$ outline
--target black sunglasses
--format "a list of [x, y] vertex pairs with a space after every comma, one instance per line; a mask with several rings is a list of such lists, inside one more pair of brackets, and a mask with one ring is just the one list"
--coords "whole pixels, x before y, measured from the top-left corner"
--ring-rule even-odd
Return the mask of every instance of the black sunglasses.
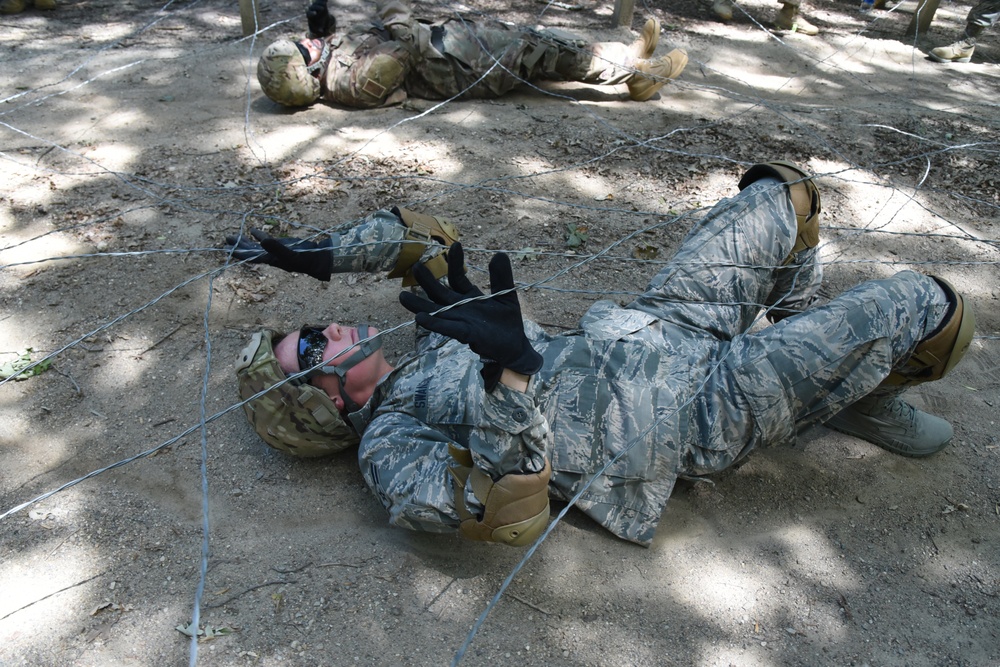
[[295, 43], [298, 49], [304, 60], [307, 67], [311, 64], [311, 54], [305, 46], [300, 43]]
[[298, 344], [297, 357], [300, 371], [311, 369], [322, 361], [328, 341], [324, 333], [324, 328], [317, 326], [303, 326], [300, 331], [300, 336]]

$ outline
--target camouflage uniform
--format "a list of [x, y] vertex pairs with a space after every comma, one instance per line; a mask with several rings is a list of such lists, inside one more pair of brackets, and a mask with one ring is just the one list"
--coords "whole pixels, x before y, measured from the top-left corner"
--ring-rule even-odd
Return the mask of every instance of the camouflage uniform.
[[333, 259], [333, 273], [366, 272], [373, 273], [390, 270], [395, 266], [406, 235], [406, 228], [396, 214], [389, 210], [378, 210], [368, 215], [358, 223], [331, 234], [332, 246], [330, 252]]
[[756, 447], [792, 443], [799, 429], [820, 422], [873, 390], [947, 314], [947, 297], [932, 278], [909, 271], [859, 286], [826, 304], [787, 318], [756, 333], [746, 333], [763, 305], [791, 309], [808, 304], [819, 287], [820, 271], [814, 248], [799, 252], [786, 264], [798, 230], [786, 186], [769, 177], [752, 184], [735, 197], [721, 201], [693, 228], [678, 253], [650, 283], [646, 292], [625, 308], [607, 300], [595, 303], [582, 318], [579, 330], [552, 336], [526, 321], [526, 332], [546, 361], [524, 394], [501, 385], [487, 395], [479, 373], [480, 359], [466, 346], [433, 333], [419, 338], [417, 346], [378, 387], [371, 401], [350, 419], [362, 435], [358, 458], [365, 480], [389, 512], [392, 524], [427, 531], [451, 531], [458, 525], [450, 474], [449, 442], [470, 449], [478, 464], [495, 478], [511, 472], [538, 472], [547, 456], [553, 470], [549, 495], [568, 501], [613, 457], [622, 456], [582, 494], [576, 506], [618, 536], [648, 546], [678, 476], [701, 476], [724, 469]]
[[625, 83], [636, 71], [628, 66], [636, 60], [629, 45], [614, 42], [590, 44], [579, 38], [550, 31], [521, 30], [499, 22], [457, 17], [429, 23], [414, 19], [408, 7], [399, 0], [381, 0], [377, 5], [378, 18], [372, 27], [354, 29], [348, 33], [325, 38], [333, 51], [322, 79], [322, 97], [328, 101], [350, 107], [368, 108], [401, 102], [407, 94], [424, 99], [446, 99], [457, 95], [463, 98], [495, 98], [507, 93], [524, 80], [568, 80], [607, 85]]
[[986, 29], [990, 28], [995, 25], [1000, 17], [1000, 0], [982, 0], [969, 11], [967, 18], [967, 24], [965, 35], [971, 38], [976, 38]]

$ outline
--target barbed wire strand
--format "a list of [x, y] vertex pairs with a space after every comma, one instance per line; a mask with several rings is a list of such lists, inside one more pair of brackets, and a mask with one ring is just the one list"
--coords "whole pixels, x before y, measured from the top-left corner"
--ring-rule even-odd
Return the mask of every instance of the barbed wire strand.
[[[0, 520], [86, 480], [145, 457], [183, 440], [196, 431], [200, 431], [200, 467], [202, 502], [202, 542], [191, 629], [190, 665], [196, 665], [201, 601], [206, 582], [211, 528], [208, 511], [208, 425], [269, 391], [270, 387], [249, 398], [209, 415], [207, 409], [211, 363], [212, 329], [210, 315], [214, 280], [224, 272], [245, 262], [227, 262], [223, 266], [193, 276], [135, 309], [124, 313], [61, 346], [25, 369], [29, 371], [41, 363], [53, 360], [90, 337], [115, 326], [132, 316], [152, 307], [181, 288], [204, 279], [207, 299], [203, 320], [205, 349], [202, 388], [200, 393], [198, 422], [152, 448], [93, 471], [1, 513]], [[240, 214], [243, 220], [274, 218], [263, 210], [236, 212], [196, 206], [182, 198], [161, 194], [156, 190], [173, 190], [188, 196], [218, 192], [220, 188], [179, 187], [171, 183], [160, 183], [141, 176], [117, 172], [59, 143], [31, 134], [2, 119], [31, 106], [38, 106], [57, 96], [62, 96], [87, 86], [101, 78], [118, 74], [146, 63], [149, 59], [142, 59], [107, 69], [89, 78], [45, 95], [37, 94], [70, 82], [73, 77], [106, 51], [119, 46], [147, 31], [163, 19], [163, 12], [173, 4], [172, 0], [159, 9], [159, 15], [123, 37], [101, 47], [57, 82], [26, 90], [1, 100], [9, 104], [19, 102], [0, 111], [0, 126], [63, 153], [68, 157], [89, 163], [96, 171], [85, 174], [92, 177], [110, 176], [143, 197], [157, 203], [116, 212], [116, 217], [165, 205], [193, 211]], [[708, 156], [739, 166], [748, 166], [727, 156], [682, 151], [660, 144], [691, 128], [675, 128], [665, 135], [643, 138], [612, 124], [595, 111], [582, 105], [573, 97], [523, 82], [542, 94], [563, 99], [583, 110], [587, 115], [623, 142], [584, 161], [526, 175], [488, 178], [473, 184], [441, 179], [421, 179], [450, 186], [417, 203], [424, 203], [468, 191], [496, 192], [592, 212], [613, 211], [635, 215], [663, 215], [655, 211], [638, 212], [624, 208], [581, 205], [577, 202], [563, 201], [499, 186], [504, 183], [580, 169], [588, 165], [599, 163], [625, 151], [640, 149], [690, 157]], [[795, 109], [765, 99], [734, 90], [676, 81], [671, 84], [680, 87], [695, 87], [744, 100], [754, 106], [761, 106], [795, 126], [833, 154], [838, 155], [854, 170], [867, 172], [870, 168], [892, 166], [923, 158], [925, 167], [923, 176], [907, 195], [907, 201], [926, 208], [916, 197], [926, 179], [932, 156], [956, 151], [998, 153], [994, 142], [949, 144], [883, 124], [870, 124], [877, 128], [906, 135], [919, 143], [927, 143], [932, 147], [922, 154], [914, 154], [894, 161], [863, 166], [854, 164], [811, 128], [786, 113], [783, 108]], [[586, 290], [560, 287], [550, 284], [589, 263], [603, 261], [642, 261], [654, 266], [660, 262], [612, 255], [612, 251], [645, 231], [666, 224], [661, 222], [627, 234], [596, 253], [584, 255], [537, 250], [534, 254], [572, 260], [566, 267], [532, 283], [518, 285], [515, 289], [534, 289], [592, 295], [632, 295], [639, 294], [610, 290]], [[669, 414], [665, 415], [608, 461], [563, 508], [510, 572], [473, 626], [453, 659], [453, 664], [458, 664], [477, 633], [512, 581], [556, 526], [591, 484]], [[457, 95], [386, 127], [359, 147], [324, 167], [324, 175], [305, 176], [298, 179], [273, 179], [271, 183], [245, 185], [238, 188], [262, 192], [274, 187], [287, 187], [302, 180], [333, 178], [337, 167], [364, 153], [377, 138], [402, 126], [438, 112], [462, 95]], [[66, 255], [0, 265], [0, 269], [39, 263], [97, 258], [139, 257], [158, 254], [203, 253], [221, 252], [219, 248], [186, 248]], [[996, 248], [997, 239], [976, 238], [953, 222], [948, 225], [961, 230], [961, 234], [939, 234], [889, 231], [882, 229], [892, 221], [874, 214], [882, 223], [879, 228], [826, 228], [843, 232], [846, 240], [871, 234], [894, 234], [957, 239]], [[823, 265], [864, 264], [919, 266], [966, 266], [995, 265], [997, 260], [924, 260], [918, 261], [863, 259], [824, 259]], [[261, 165], [270, 168], [267, 156], [253, 131], [251, 105], [254, 89], [249, 75], [246, 82], [244, 129], [247, 146]], [[88, 221], [66, 226], [5, 247], [0, 252], [22, 246], [50, 235], [110, 222], [114, 216], [101, 216]], [[302, 17], [298, 16], [275, 22], [263, 28], [256, 26], [253, 34], [236, 41], [247, 43], [248, 71], [252, 70], [253, 58], [257, 37]], [[37, 165], [29, 165], [6, 152], [0, 152], [0, 157], [25, 168], [48, 169]], [[787, 46], [778, 36], [769, 31], [752, 16], [746, 14], [754, 24], [771, 38]], [[378, 335], [387, 335], [414, 323], [410, 320], [381, 331]], [[348, 221], [336, 228], [312, 230], [318, 235], [349, 226], [357, 221]], [[224, 44], [179, 57], [194, 57], [229, 45]], [[505, 249], [469, 247], [469, 251], [492, 252]], [[975, 337], [984, 340], [997, 340], [1000, 336], [991, 333]], [[824, 64], [838, 53], [843, 53], [843, 48], [825, 59], [815, 59], [816, 64]], [[692, 211], [672, 218], [669, 224], [677, 224]], [[284, 381], [291, 381], [307, 374], [311, 369], [306, 369]], [[405, 174], [397, 174], [384, 179], [398, 180], [411, 178]], [[864, 83], [857, 75], [848, 72], [858, 83]], [[362, 177], [362, 181], [378, 181], [378, 178]], [[962, 193], [955, 193], [961, 197], [977, 200]], [[198, 4], [197, 0], [184, 8], [189, 9]], [[715, 70], [710, 70], [726, 78], [730, 76]], [[794, 79], [790, 76], [782, 86], [788, 85]], [[697, 63], [701, 68], [711, 69], [704, 63]], [[56, 174], [71, 173], [51, 169]], [[996, 207], [991, 202], [977, 202]], [[0, 381], [1, 386], [13, 378]], [[502, 67], [498, 60], [493, 67]], [[899, 187], [890, 184], [895, 192]]]

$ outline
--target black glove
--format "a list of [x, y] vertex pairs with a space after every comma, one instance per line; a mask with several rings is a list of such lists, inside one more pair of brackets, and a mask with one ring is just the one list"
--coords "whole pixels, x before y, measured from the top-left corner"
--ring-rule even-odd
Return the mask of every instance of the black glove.
[[401, 292], [399, 298], [402, 305], [415, 314], [417, 324], [429, 330], [455, 339], [466, 344], [481, 357], [484, 365], [481, 372], [487, 391], [492, 391], [498, 383], [504, 368], [526, 375], [533, 375], [541, 369], [543, 358], [533, 348], [524, 332], [522, 316], [516, 291], [498, 294], [515, 286], [509, 257], [503, 253], [496, 253], [489, 263], [491, 297], [474, 301], [434, 314], [439, 308], [484, 294], [466, 276], [464, 265], [464, 254], [461, 244], [456, 241], [448, 251], [448, 281], [450, 289], [436, 280], [428, 269], [422, 265], [413, 266], [414, 276], [431, 300], [422, 298], [410, 292]]
[[308, 8], [306, 13], [309, 32], [316, 37], [326, 37], [336, 32], [336, 20], [329, 12], [327, 4], [327, 0], [314, 0]]
[[252, 263], [262, 263], [274, 266], [285, 271], [303, 273], [322, 281], [329, 281], [332, 273], [332, 258], [329, 250], [332, 246], [332, 241], [328, 238], [319, 243], [295, 238], [273, 238], [264, 232], [253, 229], [249, 231], [259, 243], [255, 243], [242, 236], [227, 236], [225, 250], [238, 260], [246, 260]]

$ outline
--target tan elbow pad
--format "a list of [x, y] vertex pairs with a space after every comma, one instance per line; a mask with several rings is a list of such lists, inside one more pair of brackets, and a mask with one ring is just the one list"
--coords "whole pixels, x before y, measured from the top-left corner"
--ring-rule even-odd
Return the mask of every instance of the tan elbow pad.
[[[435, 243], [449, 248], [459, 237], [457, 227], [445, 218], [419, 213], [394, 206], [393, 211], [407, 228], [405, 239], [395, 266], [386, 276], [390, 278], [403, 277], [402, 286], [407, 287], [417, 284], [411, 269], [420, 259], [426, 249]], [[447, 262], [444, 254], [439, 254], [425, 264], [435, 278], [441, 278], [447, 274]]]
[[[461, 520], [460, 531], [463, 536], [472, 540], [504, 543], [513, 546], [523, 546], [533, 543], [548, 525], [549, 513], [548, 483], [551, 476], [551, 468], [547, 459], [544, 468], [540, 473], [508, 474], [495, 481], [486, 473], [474, 465], [469, 451], [451, 445], [448, 450], [458, 465], [450, 468], [454, 482], [456, 510]], [[464, 492], [467, 485], [471, 485], [474, 494], [484, 507], [482, 517], [473, 514], [465, 505]]]

